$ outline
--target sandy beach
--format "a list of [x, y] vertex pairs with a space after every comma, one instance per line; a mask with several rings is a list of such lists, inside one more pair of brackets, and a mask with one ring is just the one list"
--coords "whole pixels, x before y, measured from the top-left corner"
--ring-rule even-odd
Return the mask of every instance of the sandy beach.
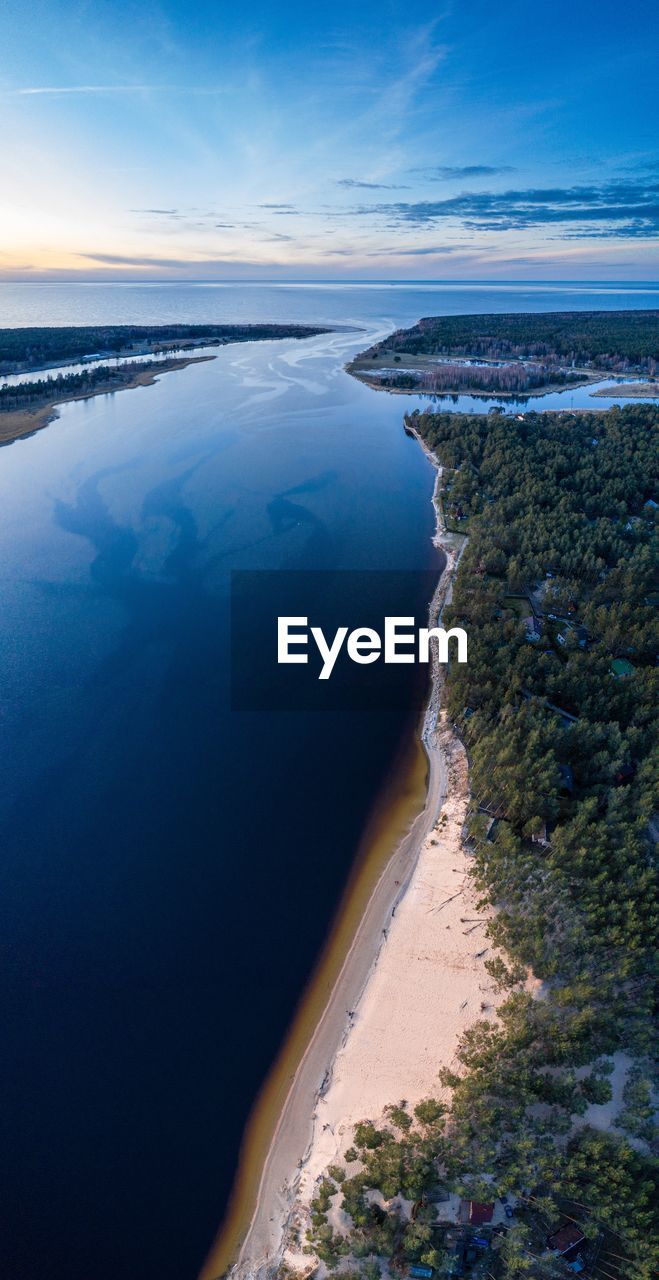
[[[291, 1246], [291, 1230], [304, 1232], [315, 1185], [327, 1167], [350, 1146], [354, 1124], [366, 1118], [378, 1119], [388, 1103], [442, 1095], [436, 1076], [441, 1066], [452, 1064], [460, 1035], [471, 1022], [493, 1012], [494, 987], [483, 965], [489, 951], [484, 935], [486, 917], [478, 915], [468, 877], [469, 857], [461, 842], [469, 797], [466, 754], [440, 707], [443, 667], [433, 668], [431, 690], [421, 735], [428, 760], [428, 782], [425, 806], [389, 859], [371, 895], [323, 1013], [295, 1073], [263, 1166], [254, 1213], [232, 1271], [235, 1280], [264, 1280], [283, 1258], [296, 1269], [309, 1271], [310, 1259]], [[431, 619], [437, 620], [451, 597], [452, 581], [465, 540], [436, 527], [435, 542], [446, 554], [446, 564], [430, 608]], [[212, 1253], [202, 1273], [202, 1280], [213, 1280], [222, 1272], [219, 1250]], [[440, 475], [434, 456], [419, 442], [437, 472], [433, 495], [434, 511]]]

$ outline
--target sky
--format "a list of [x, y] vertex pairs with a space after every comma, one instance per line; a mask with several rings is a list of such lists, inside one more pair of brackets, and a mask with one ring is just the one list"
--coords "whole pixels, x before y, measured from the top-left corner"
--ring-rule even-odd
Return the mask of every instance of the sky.
[[432, 4], [411, 0], [238, 4], [224, 0], [4, 0], [0, 8], [2, 147], [0, 218], [0, 280], [273, 280], [464, 279], [659, 280], [659, 12], [655, 0], [447, 0]]

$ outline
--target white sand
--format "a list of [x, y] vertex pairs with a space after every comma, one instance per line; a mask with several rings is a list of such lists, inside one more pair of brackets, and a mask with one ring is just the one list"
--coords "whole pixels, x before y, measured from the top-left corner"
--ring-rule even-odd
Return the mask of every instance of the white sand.
[[[478, 913], [468, 878], [469, 855], [463, 850], [461, 838], [468, 800], [467, 771], [465, 752], [445, 722], [437, 735], [449, 769], [449, 790], [438, 825], [423, 843], [411, 882], [392, 919], [364, 994], [348, 1024], [347, 1035], [332, 1064], [330, 1084], [317, 1102], [311, 1147], [301, 1171], [292, 1217], [305, 1228], [308, 1206], [319, 1178], [351, 1145], [354, 1125], [363, 1119], [379, 1120], [386, 1105], [404, 1100], [412, 1105], [428, 1095], [448, 1099], [437, 1078], [439, 1069], [454, 1063], [457, 1044], [464, 1029], [477, 1019], [494, 1016], [495, 989], [483, 962], [492, 952], [484, 935], [486, 918]], [[286, 1260], [300, 1265], [304, 1258], [290, 1251]]]
[[[437, 1074], [441, 1066], [453, 1065], [460, 1035], [474, 1020], [494, 1015], [495, 988], [483, 964], [491, 950], [485, 936], [486, 918], [478, 913], [468, 878], [469, 855], [463, 849], [462, 838], [469, 796], [466, 753], [439, 709], [443, 669], [436, 664], [422, 735], [429, 759], [430, 771], [426, 806], [386, 868], [372, 896], [327, 1007], [295, 1077], [265, 1163], [256, 1209], [233, 1273], [235, 1280], [264, 1280], [286, 1253], [286, 1261], [309, 1271], [310, 1256], [286, 1250], [290, 1227], [305, 1227], [315, 1186], [327, 1167], [351, 1145], [353, 1125], [366, 1118], [378, 1120], [387, 1104], [407, 1100], [411, 1105], [428, 1096], [443, 1097]], [[453, 579], [462, 541], [437, 529], [435, 541], [447, 554], [447, 564], [431, 607], [431, 618], [438, 618], [451, 597]], [[436, 461], [420, 441], [433, 466]]]

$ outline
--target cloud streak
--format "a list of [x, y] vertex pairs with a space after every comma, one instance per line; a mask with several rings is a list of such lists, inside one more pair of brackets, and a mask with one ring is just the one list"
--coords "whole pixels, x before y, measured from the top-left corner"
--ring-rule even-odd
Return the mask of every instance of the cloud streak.
[[565, 225], [570, 227], [570, 238], [592, 235], [592, 227], [600, 228], [599, 234], [620, 238], [654, 237], [659, 235], [659, 183], [644, 184], [619, 182], [564, 188], [513, 190], [500, 193], [466, 193], [441, 201], [399, 202], [359, 208], [352, 213], [363, 217], [386, 216], [398, 225], [431, 226], [443, 221], [453, 221], [470, 231], [526, 231], [534, 228]]
[[408, 186], [397, 184], [389, 184], [357, 180], [349, 178], [344, 178], [336, 180], [336, 185], [343, 188], [350, 189], [390, 190], [409, 190]]
[[427, 177], [434, 180], [445, 181], [500, 175], [515, 172], [514, 166], [508, 165], [495, 166], [484, 164], [474, 164], [463, 166], [440, 166], [423, 169], [416, 169], [414, 172], [423, 174]]
[[159, 84], [84, 84], [80, 85], [56, 86], [31, 86], [10, 88], [1, 92], [0, 96], [9, 97], [55, 96], [134, 94], [162, 93], [201, 96], [212, 96], [228, 92], [223, 86], [194, 86]]
[[106, 266], [113, 266], [125, 268], [164, 269], [184, 269], [196, 271], [227, 265], [234, 265], [233, 259], [213, 258], [199, 259], [191, 257], [187, 258], [159, 257], [115, 254], [89, 251], [76, 254], [80, 258]]

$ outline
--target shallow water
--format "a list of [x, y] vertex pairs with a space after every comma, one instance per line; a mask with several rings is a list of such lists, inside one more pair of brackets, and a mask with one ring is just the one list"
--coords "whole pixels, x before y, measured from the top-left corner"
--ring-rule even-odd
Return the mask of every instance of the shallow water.
[[418, 400], [374, 393], [342, 372], [345, 360], [390, 329], [442, 311], [656, 305], [657, 291], [573, 291], [439, 287], [85, 286], [0, 286], [1, 324], [278, 320], [332, 322], [361, 329], [312, 339], [221, 348], [214, 361], [165, 375], [156, 385], [67, 405], [51, 427], [0, 451], [0, 720], [3, 742], [0, 817], [5, 1052], [0, 1067], [3, 1149], [0, 1271], [13, 1279], [180, 1280], [195, 1276], [214, 1235], [230, 1190], [242, 1128], [326, 935], [367, 819], [410, 723], [399, 713], [230, 713], [228, 698], [228, 579], [231, 568], [424, 568], [432, 564], [431, 468], [402, 427], [402, 414]]

